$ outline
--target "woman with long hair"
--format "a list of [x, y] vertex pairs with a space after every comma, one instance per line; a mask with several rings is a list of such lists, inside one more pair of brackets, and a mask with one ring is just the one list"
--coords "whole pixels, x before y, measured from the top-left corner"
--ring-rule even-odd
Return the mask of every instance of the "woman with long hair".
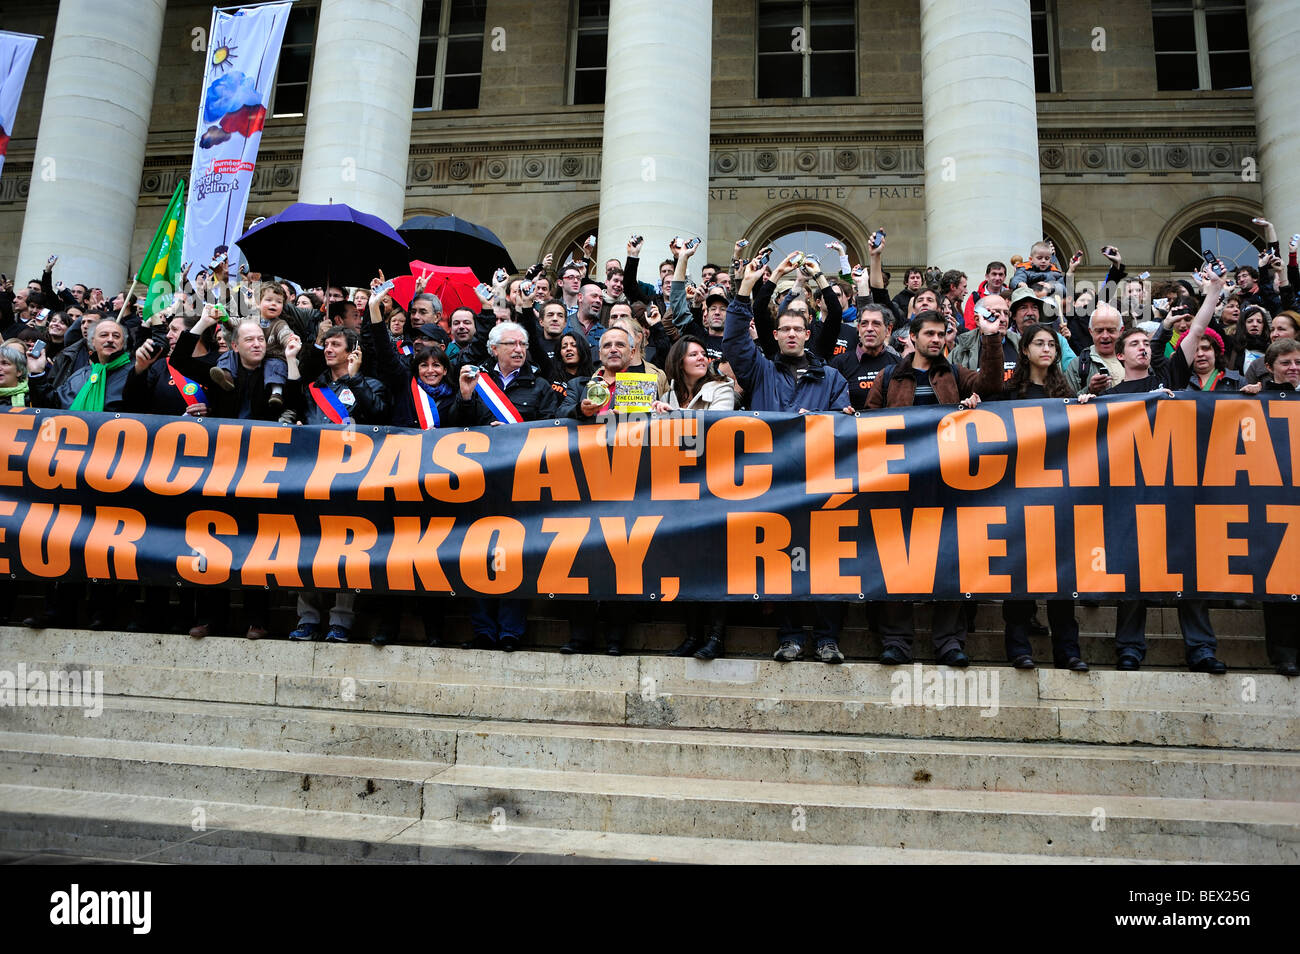
[[[1017, 365], [999, 394], [996, 381], [1002, 375], [1001, 344], [997, 321], [980, 317], [979, 330], [984, 337], [985, 353], [991, 354], [992, 361], [981, 357], [979, 393], [996, 395], [989, 400], [1025, 400], [1075, 397], [1061, 368], [1061, 350], [1056, 330], [1051, 324], [1038, 323], [1025, 326], [1019, 342]], [[1073, 599], [1048, 599], [1047, 608], [1055, 667], [1078, 672], [1088, 672], [1088, 666], [1082, 659]], [[1002, 608], [1007, 659], [1018, 669], [1035, 669], [1029, 635], [1036, 604], [1034, 600], [1004, 600]], [[990, 348], [989, 339], [994, 339], [995, 347]]]
[[654, 410], [664, 412], [678, 409], [727, 411], [735, 409], [735, 393], [731, 381], [720, 373], [711, 365], [704, 342], [696, 336], [688, 335], [679, 339], [669, 351], [665, 371], [670, 383], [666, 401], [655, 402]]
[[[653, 402], [652, 409], [657, 413], [668, 413], [681, 409], [695, 411], [732, 411], [735, 406], [735, 392], [730, 380], [712, 366], [703, 340], [692, 334], [680, 338], [669, 351], [665, 368], [670, 384], [664, 400]], [[668, 655], [679, 657], [691, 656], [705, 661], [725, 656], [725, 633], [728, 603], [718, 600], [707, 603], [687, 602], [684, 607], [686, 640]]]
[[1232, 339], [1232, 357], [1231, 369], [1245, 373], [1252, 363], [1263, 356], [1269, 344], [1269, 315], [1266, 309], [1253, 304], [1241, 310]]
[[566, 383], [578, 377], [589, 377], [595, 372], [589, 343], [584, 335], [574, 332], [565, 332], [561, 337], [555, 353], [555, 365], [560, 379], [559, 383]]

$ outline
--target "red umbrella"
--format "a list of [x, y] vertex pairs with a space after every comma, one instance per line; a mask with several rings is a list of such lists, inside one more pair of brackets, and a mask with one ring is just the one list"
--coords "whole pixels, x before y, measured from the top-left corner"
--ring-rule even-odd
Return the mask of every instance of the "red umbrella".
[[469, 308], [477, 314], [484, 306], [475, 289], [480, 282], [469, 266], [439, 266], [418, 260], [410, 261], [411, 274], [396, 277], [390, 295], [403, 309], [409, 310], [411, 300], [414, 296], [416, 276], [427, 273], [430, 277], [424, 291], [438, 297], [443, 304], [443, 314], [449, 314], [457, 308]]

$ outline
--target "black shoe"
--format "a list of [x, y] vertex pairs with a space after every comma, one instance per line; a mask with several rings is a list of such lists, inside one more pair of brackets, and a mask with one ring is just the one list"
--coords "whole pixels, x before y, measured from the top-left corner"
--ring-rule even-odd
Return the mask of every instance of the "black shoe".
[[1027, 624], [1027, 628], [1030, 635], [1041, 636], [1048, 635], [1049, 631], [1047, 627], [1039, 621], [1035, 615], [1031, 617]]
[[395, 641], [395, 634], [383, 629], [376, 631], [371, 640], [372, 645], [379, 647], [386, 646], [391, 642]]
[[1228, 667], [1224, 663], [1213, 656], [1208, 656], [1199, 660], [1189, 667], [1191, 671], [1216, 675], [1223, 675], [1228, 671]]
[[500, 650], [508, 653], [513, 652], [519, 648], [520, 644], [519, 637], [504, 635], [499, 638], [497, 645]]
[[967, 667], [971, 663], [969, 658], [960, 648], [953, 648], [944, 653], [938, 660], [939, 664], [954, 667]]
[[1087, 663], [1078, 657], [1070, 657], [1063, 666], [1057, 668], [1063, 668], [1070, 671], [1079, 672], [1086, 672], [1090, 670]]
[[485, 650], [493, 648], [493, 643], [491, 639], [482, 634], [475, 634], [471, 640], [462, 643], [462, 648], [467, 649]]
[[1300, 676], [1300, 665], [1295, 661], [1285, 661], [1279, 663], [1276, 667], [1277, 673], [1287, 677], [1295, 677]]
[[697, 650], [693, 654], [694, 658], [707, 661], [725, 656], [725, 649], [723, 641], [720, 635], [713, 635]]
[[909, 660], [906, 656], [903, 651], [896, 647], [887, 647], [882, 653], [879, 659], [879, 664], [890, 666], [907, 664]]
[[782, 662], [797, 661], [802, 655], [802, 647], [797, 643], [791, 640], [787, 640], [782, 642], [773, 655], [774, 660]]
[[34, 616], [28, 617], [24, 619], [22, 625], [28, 628], [41, 629], [55, 627], [58, 625], [58, 619], [55, 613], [45, 611]]
[[1022, 655], [1015, 657], [1012, 661], [1013, 668], [1024, 670], [1032, 670], [1036, 668], [1035, 663], [1030, 655]]
[[92, 631], [106, 631], [113, 628], [111, 621], [103, 618], [97, 618], [91, 620], [87, 628]]
[[687, 657], [695, 655], [697, 651], [703, 645], [703, 641], [698, 637], [688, 635], [686, 639], [676, 648], [666, 654], [671, 657]]
[[611, 642], [607, 644], [606, 653], [608, 655], [617, 657], [622, 655], [621, 646], [620, 642]]
[[844, 656], [838, 645], [836, 640], [830, 639], [819, 641], [815, 650], [815, 655], [818, 660], [828, 664], [838, 664], [844, 662]]
[[1122, 671], [1138, 671], [1140, 668], [1140, 661], [1136, 656], [1128, 655], [1119, 656], [1116, 669]]
[[562, 646], [560, 648], [559, 652], [563, 654], [581, 654], [587, 652], [589, 648], [587, 643], [576, 641], [571, 639]]

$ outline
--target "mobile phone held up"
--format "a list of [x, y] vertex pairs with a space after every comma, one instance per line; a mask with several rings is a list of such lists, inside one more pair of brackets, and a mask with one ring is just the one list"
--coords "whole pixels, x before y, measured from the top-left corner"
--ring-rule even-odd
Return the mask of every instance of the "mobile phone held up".
[[879, 248], [886, 236], [886, 232], [882, 229], [878, 229], [873, 235], [871, 241], [871, 248]]
[[1224, 267], [1219, 264], [1216, 255], [1210, 250], [1204, 250], [1203, 255], [1205, 262], [1210, 266], [1214, 274], [1218, 276], [1222, 276], [1226, 273]]
[[685, 245], [685, 249], [693, 249], [699, 245], [701, 241], [701, 237], [695, 237], [688, 240]]

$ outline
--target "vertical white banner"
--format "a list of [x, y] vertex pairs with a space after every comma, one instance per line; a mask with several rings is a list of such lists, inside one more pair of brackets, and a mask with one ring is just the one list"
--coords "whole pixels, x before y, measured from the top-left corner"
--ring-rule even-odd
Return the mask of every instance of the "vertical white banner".
[[0, 32], [0, 172], [2, 172], [8, 144], [13, 131], [15, 119], [25, 80], [38, 37], [34, 36]]
[[214, 8], [190, 179], [182, 260], [205, 267], [219, 248], [228, 247], [230, 262], [238, 257], [232, 241], [242, 233], [248, 195], [291, 2], [280, 2], [228, 11]]

